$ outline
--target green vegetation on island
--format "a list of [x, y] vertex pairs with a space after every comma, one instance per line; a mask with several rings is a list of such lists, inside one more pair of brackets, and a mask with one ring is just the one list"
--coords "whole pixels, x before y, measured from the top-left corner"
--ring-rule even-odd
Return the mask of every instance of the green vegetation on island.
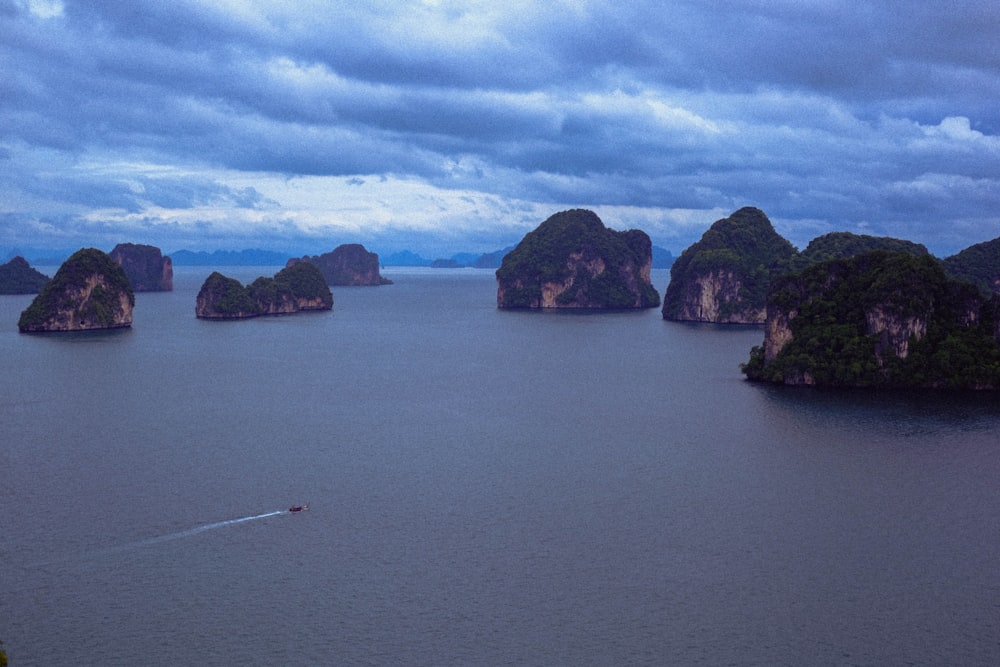
[[875, 251], [848, 258], [814, 264], [799, 273], [776, 279], [770, 290], [764, 346], [755, 346], [742, 370], [750, 380], [822, 386], [1000, 389], [1000, 348], [997, 341], [997, 297], [985, 301], [973, 285], [949, 278], [938, 260], [929, 255]]
[[7, 263], [0, 265], [0, 294], [37, 294], [48, 281], [49, 277], [31, 267], [23, 257], [16, 256]]
[[135, 296], [123, 268], [102, 251], [87, 247], [76, 252], [62, 264], [53, 278], [46, 284], [26, 310], [22, 312], [18, 325], [21, 332], [66, 331], [126, 327], [131, 325]]
[[554, 214], [525, 236], [515, 248], [505, 255], [496, 273], [498, 284], [498, 308], [584, 308], [607, 309], [646, 308], [659, 306], [659, 295], [648, 280], [652, 259], [652, 245], [648, 236], [638, 229], [620, 232], [607, 228], [597, 215], [589, 210], [575, 209]]
[[299, 262], [280, 270], [273, 278], [259, 277], [247, 286], [216, 271], [205, 280], [198, 294], [196, 305], [196, 314], [198, 318], [219, 319], [238, 319], [277, 314], [286, 314], [307, 310], [331, 310], [333, 305], [333, 296], [320, 269], [309, 262]]
[[879, 237], [855, 234], [850, 232], [833, 232], [818, 237], [812, 240], [801, 254], [800, 258], [803, 262], [797, 269], [804, 268], [810, 264], [837, 259], [843, 259], [877, 250], [921, 256], [929, 255], [925, 246], [910, 241], [888, 237]]
[[279, 271], [274, 277], [274, 283], [283, 289], [288, 289], [295, 298], [311, 301], [318, 301], [329, 310], [333, 304], [333, 297], [328, 285], [321, 272], [306, 263], [302, 263], [287, 267]]
[[958, 253], [943, 260], [945, 270], [951, 277], [969, 282], [977, 286], [984, 295], [1000, 293], [1000, 238], [990, 241], [973, 245]]

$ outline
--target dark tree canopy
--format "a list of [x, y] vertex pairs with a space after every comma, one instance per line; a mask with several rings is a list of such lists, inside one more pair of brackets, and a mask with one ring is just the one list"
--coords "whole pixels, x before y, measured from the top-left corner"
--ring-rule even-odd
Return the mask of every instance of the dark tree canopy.
[[[983, 300], [973, 285], [948, 278], [940, 262], [931, 256], [877, 251], [856, 256], [815, 264], [797, 274], [784, 276], [774, 281], [768, 299], [768, 310], [789, 315], [788, 325], [793, 335], [773, 360], [766, 360], [764, 349], [756, 346], [742, 369], [750, 380], [798, 384], [807, 375], [816, 386], [938, 387], [945, 388], [1000, 388], [1000, 350], [996, 338], [996, 303]], [[871, 319], [885, 319], [902, 331], [908, 352], [901, 357], [886, 340], [886, 331], [872, 331]]]

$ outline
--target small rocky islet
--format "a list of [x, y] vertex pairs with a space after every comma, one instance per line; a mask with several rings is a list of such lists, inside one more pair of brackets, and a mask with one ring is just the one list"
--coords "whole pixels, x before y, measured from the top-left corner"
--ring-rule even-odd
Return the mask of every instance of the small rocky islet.
[[285, 268], [270, 278], [262, 276], [245, 286], [237, 280], [223, 275], [217, 271], [210, 274], [201, 287], [196, 300], [196, 317], [200, 319], [243, 319], [269, 315], [281, 315], [307, 311], [317, 311], [332, 310], [333, 304], [332, 292], [318, 267], [308, 262], [299, 262]]
[[22, 312], [17, 325], [21, 333], [66, 332], [126, 328], [131, 326], [135, 301], [134, 293], [124, 269], [106, 253], [94, 248], [85, 248], [76, 252], [61, 265], [54, 277], [44, 285], [27, 309]]

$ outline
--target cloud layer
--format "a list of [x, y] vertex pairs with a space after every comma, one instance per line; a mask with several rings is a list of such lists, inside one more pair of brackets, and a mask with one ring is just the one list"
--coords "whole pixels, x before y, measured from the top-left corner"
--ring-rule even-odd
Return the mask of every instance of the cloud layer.
[[298, 2], [105, 0], [0, 0], [0, 246], [112, 245], [118, 241], [154, 242], [168, 251], [182, 247], [321, 247], [359, 240], [386, 250], [421, 244], [427, 251], [490, 250], [511, 243], [558, 209], [580, 206], [595, 209], [611, 227], [642, 227], [660, 244], [679, 252], [715, 220], [744, 205], [758, 206], [800, 248], [818, 233], [841, 230], [909, 238], [942, 255], [1000, 235], [1000, 9], [987, 0], [941, 3], [761, 0], [645, 2], [557, 1]]

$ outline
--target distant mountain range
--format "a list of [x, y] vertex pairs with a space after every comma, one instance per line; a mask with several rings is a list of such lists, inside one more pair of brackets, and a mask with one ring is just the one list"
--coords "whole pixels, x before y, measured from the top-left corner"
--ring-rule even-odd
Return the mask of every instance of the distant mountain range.
[[[472, 268], [495, 269], [499, 268], [505, 255], [514, 249], [514, 245], [500, 250], [484, 254], [458, 253], [447, 258], [427, 259], [409, 251], [404, 251], [380, 256], [381, 263], [385, 266], [425, 266], [439, 268]], [[674, 260], [672, 253], [664, 248], [653, 246], [652, 251], [652, 268], [669, 268]]]
[[284, 266], [290, 257], [287, 253], [257, 249], [246, 249], [238, 251], [220, 250], [210, 252], [201, 251], [179, 250], [169, 254], [175, 266]]

